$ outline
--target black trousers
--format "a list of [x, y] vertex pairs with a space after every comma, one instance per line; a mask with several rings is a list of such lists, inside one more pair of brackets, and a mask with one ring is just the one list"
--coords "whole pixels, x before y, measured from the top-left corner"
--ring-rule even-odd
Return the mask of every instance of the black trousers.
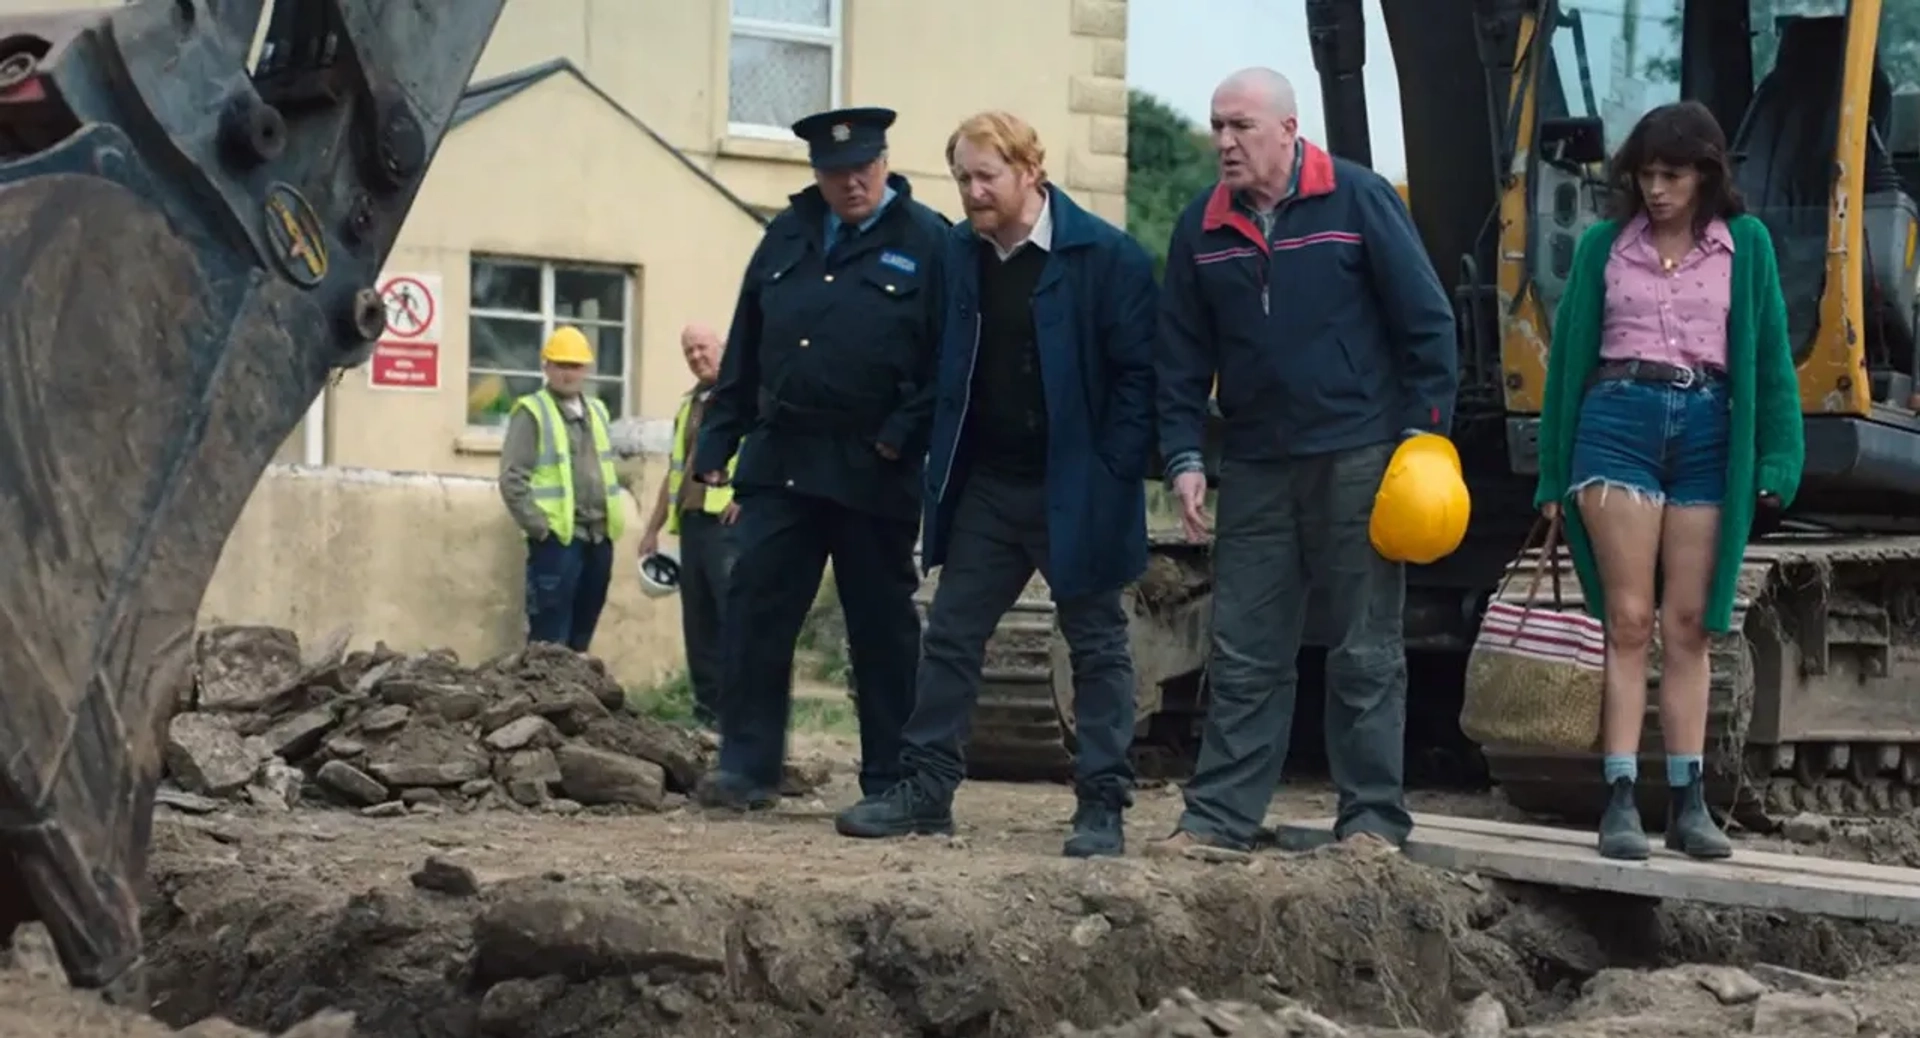
[[791, 677], [795, 644], [830, 558], [847, 629], [861, 737], [861, 785], [864, 793], [882, 792], [898, 779], [901, 732], [912, 709], [921, 628], [912, 597], [919, 583], [913, 559], [918, 523], [859, 512], [824, 499], [756, 488], [742, 502], [736, 532], [740, 550], [730, 577], [723, 637], [722, 685], [725, 691], [719, 769], [760, 789], [775, 790], [781, 779], [792, 701]]
[[717, 728], [724, 701], [722, 632], [726, 592], [735, 556], [734, 527], [723, 525], [717, 515], [696, 511], [683, 511], [679, 518], [680, 593], [684, 644], [697, 721]]

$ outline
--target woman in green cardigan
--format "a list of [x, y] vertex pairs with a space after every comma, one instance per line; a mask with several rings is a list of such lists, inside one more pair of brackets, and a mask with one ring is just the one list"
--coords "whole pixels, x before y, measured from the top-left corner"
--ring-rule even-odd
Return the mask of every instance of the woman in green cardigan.
[[1774, 522], [1798, 490], [1804, 452], [1802, 418], [1775, 253], [1766, 226], [1745, 211], [1730, 177], [1725, 136], [1708, 109], [1694, 101], [1656, 107], [1640, 120], [1612, 161], [1615, 212], [1583, 235], [1555, 318], [1539, 434], [1540, 474], [1535, 502], [1549, 518], [1562, 518], [1588, 609], [1606, 628], [1603, 762], [1610, 796], [1597, 836], [1600, 854], [1637, 861], [1650, 853], [1633, 797], [1657, 604], [1663, 664], [1659, 694], [1671, 800], [1665, 844], [1696, 858], [1725, 858], [1732, 847], [1707, 810], [1701, 776], [1708, 707], [1710, 633], [1729, 629], [1738, 567], [1753, 526]]

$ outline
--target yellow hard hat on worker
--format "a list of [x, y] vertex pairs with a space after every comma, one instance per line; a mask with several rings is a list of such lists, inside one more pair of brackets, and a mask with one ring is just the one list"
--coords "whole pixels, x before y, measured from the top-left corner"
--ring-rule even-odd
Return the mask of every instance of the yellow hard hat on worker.
[[1369, 526], [1370, 539], [1376, 551], [1391, 561], [1421, 564], [1433, 562], [1457, 550], [1465, 537], [1470, 516], [1470, 495], [1463, 476], [1461, 461], [1455, 446], [1444, 436], [1422, 432], [1406, 439], [1396, 448], [1377, 492]]
[[559, 327], [548, 337], [541, 351], [542, 362], [565, 364], [593, 365], [594, 361], [592, 350], [585, 335], [576, 327], [565, 325]]

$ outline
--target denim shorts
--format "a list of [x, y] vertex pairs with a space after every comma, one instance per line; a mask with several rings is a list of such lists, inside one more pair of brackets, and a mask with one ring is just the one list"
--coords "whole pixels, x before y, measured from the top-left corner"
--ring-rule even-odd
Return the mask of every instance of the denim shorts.
[[1672, 506], [1719, 506], [1726, 497], [1730, 400], [1725, 379], [1709, 379], [1684, 388], [1668, 383], [1625, 380], [1598, 381], [1586, 391], [1577, 420], [1569, 473], [1570, 495], [1594, 484], [1618, 489]]

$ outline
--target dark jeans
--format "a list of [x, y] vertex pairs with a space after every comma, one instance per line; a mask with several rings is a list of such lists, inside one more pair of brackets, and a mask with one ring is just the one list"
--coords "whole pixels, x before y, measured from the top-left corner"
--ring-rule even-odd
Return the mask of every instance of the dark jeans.
[[679, 522], [680, 593], [684, 644], [697, 721], [715, 727], [723, 705], [721, 638], [726, 591], [735, 557], [734, 527], [723, 525], [716, 515], [696, 511], [680, 513]]
[[726, 697], [721, 719], [720, 771], [759, 789], [776, 789], [781, 779], [791, 706], [791, 674], [796, 641], [831, 557], [846, 628], [851, 666], [859, 691], [856, 703], [861, 739], [861, 786], [864, 794], [885, 790], [897, 780], [901, 730], [912, 707], [920, 625], [912, 598], [919, 585], [913, 557], [918, 523], [859, 512], [820, 498], [756, 488], [741, 498], [737, 558], [730, 578], [723, 635], [722, 685]]
[[570, 544], [562, 544], [555, 536], [529, 542], [526, 581], [526, 605], [529, 621], [529, 640], [561, 644], [579, 652], [587, 652], [605, 603], [612, 572], [613, 543], [605, 538], [595, 542], [577, 534]]
[[[948, 550], [930, 610], [918, 674], [915, 706], [904, 737], [903, 769], [938, 797], [949, 800], [965, 775], [963, 753], [978, 695], [986, 646], [1002, 616], [1013, 606], [1036, 568], [1047, 573], [1047, 501], [1043, 482], [1015, 482], [976, 472], [961, 489]], [[1081, 796], [1130, 801], [1133, 776], [1128, 758], [1135, 723], [1134, 674], [1119, 589], [1056, 602], [1057, 620], [1069, 646], [1074, 683], [1077, 739], [1076, 782]]]
[[1372, 504], [1395, 444], [1273, 462], [1226, 461], [1221, 466], [1214, 551], [1215, 590], [1209, 675], [1210, 700], [1197, 770], [1187, 787], [1181, 828], [1210, 841], [1245, 847], [1259, 829], [1280, 779], [1290, 738], [1297, 683], [1296, 664], [1310, 588], [1329, 613], [1314, 620], [1332, 633], [1326, 669], [1325, 737], [1331, 775], [1340, 793], [1335, 835], [1366, 831], [1400, 844], [1413, 826], [1404, 805], [1403, 766], [1407, 674], [1402, 635], [1404, 569], [1375, 552], [1368, 533]]

